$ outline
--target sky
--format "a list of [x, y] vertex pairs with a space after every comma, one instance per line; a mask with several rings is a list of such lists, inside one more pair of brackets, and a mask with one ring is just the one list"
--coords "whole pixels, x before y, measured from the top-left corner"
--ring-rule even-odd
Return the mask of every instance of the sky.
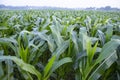
[[96, 8], [108, 6], [120, 8], [120, 0], [0, 0], [0, 4], [8, 5], [17, 6], [47, 6], [56, 7], [71, 8], [79, 8], [94, 7], [98, 7]]

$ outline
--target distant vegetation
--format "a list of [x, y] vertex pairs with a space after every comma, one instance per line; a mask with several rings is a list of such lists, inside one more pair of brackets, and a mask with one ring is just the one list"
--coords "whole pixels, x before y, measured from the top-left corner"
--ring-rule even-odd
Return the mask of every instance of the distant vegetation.
[[119, 8], [113, 8], [109, 6], [98, 8], [93, 7], [83, 8], [63, 8], [57, 7], [53, 7], [41, 6], [43, 7], [39, 6], [6, 6], [1, 4], [0, 7], [0, 9], [5, 9], [18, 10], [22, 10], [26, 9], [24, 10], [29, 9], [38, 9], [42, 10], [46, 9], [59, 10], [102, 10], [106, 11], [115, 10], [120, 10]]

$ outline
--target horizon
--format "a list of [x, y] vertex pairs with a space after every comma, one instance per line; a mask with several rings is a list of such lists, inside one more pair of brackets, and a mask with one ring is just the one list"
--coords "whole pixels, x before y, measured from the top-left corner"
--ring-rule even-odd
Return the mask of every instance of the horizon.
[[6, 6], [29, 6], [44, 7], [53, 7], [68, 8], [87, 8], [92, 7], [97, 8], [109, 6], [113, 8], [120, 8], [120, 3], [119, 5], [120, 1], [120, 0], [99, 0], [101, 1], [93, 0], [70, 0], [64, 1], [66, 0], [56, 0], [58, 1], [52, 0], [48, 0], [50, 1], [44, 0], [24, 0], [26, 1], [22, 0], [17, 0], [13, 2], [12, 0], [0, 0], [1, 3], [0, 4], [2, 4]]
[[116, 7], [107, 6], [101, 7], [83, 7], [85, 8], [81, 7], [83, 8], [79, 7], [73, 7], [75, 8], [66, 7], [62, 7], [50, 6], [35, 6], [31, 5], [33, 6], [29, 5], [24, 5], [20, 6], [19, 4], [19, 6], [9, 5], [0, 4], [1, 5], [3, 5], [7, 7], [7, 6], [16, 7], [48, 7], [55, 8], [53, 7], [58, 8], [66, 8], [70, 9], [79, 8], [83, 9], [86, 8], [103, 8], [107, 7], [116, 8], [120, 9], [120, 8]]
[[91, 8], [96, 9], [108, 7], [113, 8], [120, 9], [120, 8], [116, 7], [107, 6], [101, 7], [87, 7], [83, 8], [77, 7], [75, 8], [63, 7], [50, 6], [34, 6], [28, 5], [30, 6], [26, 5], [18, 6], [8, 5], [0, 4], [1, 5], [3, 5], [7, 7], [32, 7], [30, 8], [34, 7], [38, 8], [36, 7], [40, 7], [43, 8], [41, 7], [50, 8], [61, 8], [65, 9], [63, 8], [70, 9], [84, 9]]

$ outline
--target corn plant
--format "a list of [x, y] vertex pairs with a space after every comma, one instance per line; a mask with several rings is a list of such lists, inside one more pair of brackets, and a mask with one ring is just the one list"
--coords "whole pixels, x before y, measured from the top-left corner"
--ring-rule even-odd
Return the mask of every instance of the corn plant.
[[119, 56], [120, 50], [120, 12], [118, 11], [105, 12], [101, 11], [89, 11], [67, 10], [13, 10], [0, 10], [0, 80], [119, 80], [120, 78], [120, 54]]

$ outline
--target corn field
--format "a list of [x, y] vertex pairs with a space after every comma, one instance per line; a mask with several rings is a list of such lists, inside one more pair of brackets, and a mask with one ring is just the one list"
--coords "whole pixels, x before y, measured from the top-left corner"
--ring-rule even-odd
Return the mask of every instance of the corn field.
[[120, 80], [120, 11], [91, 11], [57, 10], [0, 10], [0, 80]]

